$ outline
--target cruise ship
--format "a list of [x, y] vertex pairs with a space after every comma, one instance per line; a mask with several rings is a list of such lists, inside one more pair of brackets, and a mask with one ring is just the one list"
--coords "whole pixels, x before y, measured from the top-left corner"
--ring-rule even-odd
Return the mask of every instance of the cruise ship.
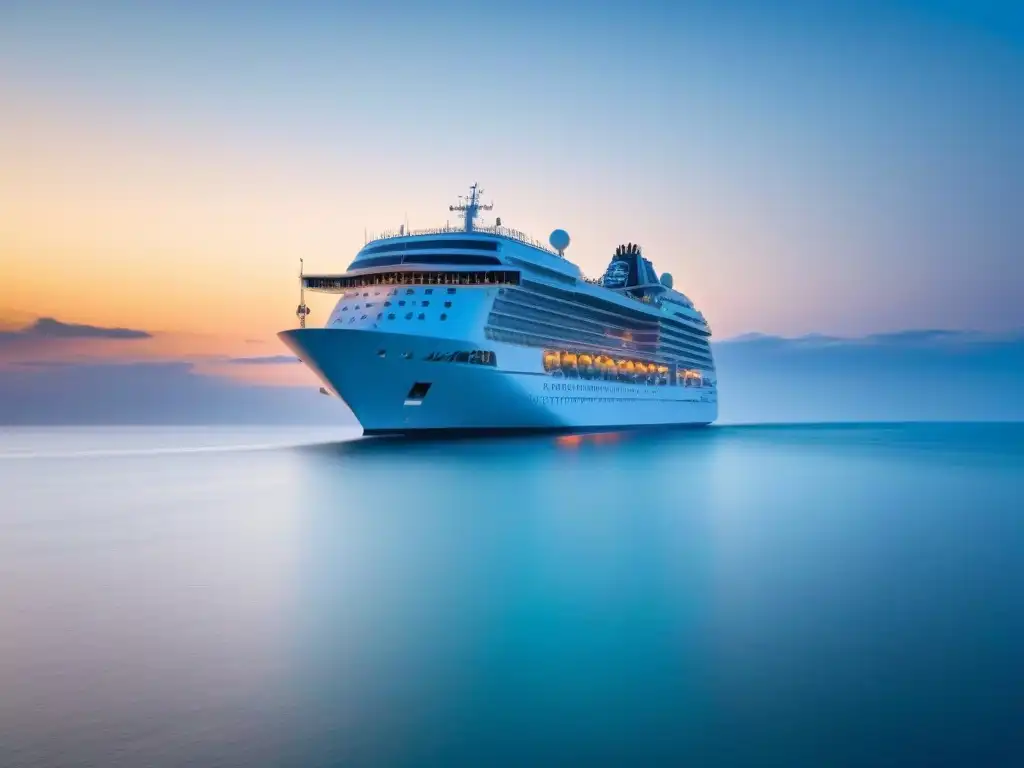
[[[564, 254], [571, 240], [565, 230], [555, 229], [545, 245], [497, 220], [487, 226], [478, 219], [494, 205], [481, 202], [482, 190], [475, 185], [448, 210], [457, 215], [458, 225], [413, 232], [404, 227], [367, 240], [345, 273], [311, 275], [300, 270], [299, 328], [280, 332], [279, 337], [323, 381], [322, 391], [346, 402], [367, 435], [412, 435], [446, 432], [602, 431], [632, 428], [711, 424], [717, 417], [717, 379], [710, 345], [711, 327], [689, 298], [674, 288], [671, 274], [658, 274], [637, 243], [615, 246], [603, 277], [589, 280]], [[336, 294], [339, 300], [322, 328], [307, 327], [306, 290]]]

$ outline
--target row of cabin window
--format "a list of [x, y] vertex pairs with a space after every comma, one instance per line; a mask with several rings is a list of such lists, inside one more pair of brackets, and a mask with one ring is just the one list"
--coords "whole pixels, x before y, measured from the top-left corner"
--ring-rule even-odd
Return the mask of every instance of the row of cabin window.
[[[449, 301], [444, 301], [444, 308], [451, 308], [453, 302]], [[421, 307], [426, 307], [430, 304], [429, 300], [425, 300], [421, 302]], [[384, 301], [382, 306], [387, 307], [393, 306], [391, 301]], [[370, 308], [374, 306], [374, 302], [367, 302], [364, 308]], [[401, 299], [398, 303], [399, 306], [406, 306], [406, 301]], [[341, 311], [346, 311], [350, 308], [346, 305], [342, 307]], [[361, 309], [360, 305], [355, 305], [352, 309], [357, 310]]]
[[[548, 285], [527, 280], [522, 282], [522, 286], [534, 292], [572, 303], [584, 304], [605, 312], [611, 312], [616, 315], [625, 315], [641, 322], [650, 322], [659, 320], [650, 316], [586, 294], [566, 291]], [[663, 316], [661, 320], [684, 328], [700, 336], [707, 337], [711, 335], [709, 330], [685, 325], [674, 318]], [[695, 319], [689, 318], [691, 322], [698, 323]]]
[[[344, 294], [344, 298], [359, 298], [360, 295], [358, 291]], [[398, 295], [398, 289], [394, 288], [384, 295], [388, 296]], [[408, 288], [404, 291], [406, 295], [414, 295], [416, 291], [414, 288]], [[428, 287], [423, 290], [424, 295], [432, 295], [434, 289]], [[447, 294], [455, 294], [457, 290], [455, 287], [447, 288]], [[362, 297], [369, 297], [369, 292], [363, 292]], [[380, 295], [380, 291], [375, 291], [374, 294], [376, 296]]]
[[[496, 271], [464, 272], [382, 272], [349, 277], [327, 278], [304, 277], [305, 286], [311, 289], [334, 290], [380, 286], [403, 285], [443, 285], [464, 286], [487, 285], [519, 285], [520, 276], [518, 271]], [[448, 288], [450, 293], [454, 292], [454, 288]]]
[[[409, 312], [405, 314], [404, 319], [409, 320], [413, 319], [414, 312]], [[445, 321], [449, 318], [446, 313], [442, 313], [439, 317], [440, 321]], [[396, 320], [396, 313], [389, 313], [387, 317], [388, 320]], [[425, 313], [419, 313], [416, 319], [423, 320], [427, 319]], [[351, 315], [349, 322], [350, 324], [356, 322], [356, 315]], [[378, 313], [375, 320], [381, 320], [383, 317], [383, 313]], [[367, 314], [363, 314], [358, 320], [365, 320], [369, 317]], [[334, 322], [341, 322], [340, 318]]]
[[[553, 343], [562, 343], [594, 350], [599, 350], [607, 346], [609, 339], [604, 335], [596, 331], [582, 331], [567, 325], [561, 326], [541, 320], [531, 320], [520, 317], [501, 316], [492, 312], [488, 318], [488, 325], [499, 329], [516, 333], [530, 334], [535, 338], [546, 339], [540, 345], [547, 346]], [[709, 356], [695, 353], [683, 354], [678, 350], [668, 348], [666, 351], [693, 365], [702, 367], [712, 364]], [[620, 350], [633, 352], [640, 354], [650, 351], [645, 343], [620, 339], [617, 344]]]
[[[396, 320], [396, 313], [389, 313], [387, 317], [388, 320]], [[412, 319], [414, 313], [409, 312], [405, 314], [404, 319], [408, 320]], [[419, 313], [416, 319], [422, 320], [426, 319], [425, 313]], [[447, 320], [447, 314], [443, 313], [438, 317], [442, 321]], [[379, 313], [376, 319], [380, 320], [383, 313]]]
[[[601, 338], [613, 337], [625, 340], [625, 336], [617, 336], [614, 327], [597, 325], [587, 319], [570, 317], [564, 314], [533, 306], [521, 305], [513, 298], [498, 298], [493, 305], [494, 310], [526, 322], [535, 322], [561, 329], [569, 329]], [[668, 351], [678, 354], [689, 354], [707, 365], [711, 363], [710, 352], [705, 342], [704, 350], [669, 337], [667, 334], [661, 337], [663, 346], [672, 346]], [[659, 336], [658, 328], [639, 331], [622, 331], [630, 334], [631, 344], [623, 344], [624, 349], [641, 349], [644, 343], [658, 343]], [[522, 310], [529, 311], [530, 315], [522, 315]]]
[[[570, 344], [589, 350], [595, 354], [607, 354], [607, 350], [595, 345], [580, 344], [579, 342], [565, 339], [560, 339], [497, 327], [489, 324], [485, 328], [486, 337], [493, 340], [524, 346], [546, 348], [563, 344]], [[682, 356], [678, 356], [676, 363], [697, 368], [706, 367], [706, 363]], [[647, 350], [630, 350], [641, 353]]]
[[[548, 350], [544, 352], [543, 365], [545, 372], [556, 377], [629, 382], [660, 385], [668, 385], [671, 380], [671, 372], [668, 365], [633, 361], [601, 360], [607, 356], [559, 352]], [[711, 387], [711, 381], [701, 376], [700, 372], [689, 370], [676, 370], [676, 382], [679, 387]], [[588, 362], [580, 362], [580, 358], [586, 358]]]
[[[665, 335], [671, 334], [680, 336], [686, 341], [696, 345], [693, 351], [700, 351], [700, 347], [707, 348], [707, 334], [701, 335], [693, 329], [687, 329], [689, 333], [661, 322], [656, 318], [645, 318], [639, 321], [624, 314], [611, 311], [616, 305], [608, 305], [601, 309], [591, 309], [579, 305], [584, 297], [580, 294], [576, 294], [576, 300], [546, 295], [536, 291], [529, 291], [533, 283], [524, 283], [523, 288], [511, 291], [511, 299], [531, 308], [540, 310], [544, 309], [562, 314], [569, 314], [603, 324], [611, 324], [634, 333], [656, 333], [660, 330]], [[543, 306], [543, 302], [554, 302], [554, 305]]]

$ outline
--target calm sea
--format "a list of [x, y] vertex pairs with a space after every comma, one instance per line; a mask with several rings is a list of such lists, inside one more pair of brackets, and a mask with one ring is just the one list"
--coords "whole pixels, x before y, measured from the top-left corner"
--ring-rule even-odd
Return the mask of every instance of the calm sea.
[[899, 426], [721, 427], [691, 432], [425, 443], [354, 439], [343, 431], [159, 429], [11, 430], [0, 432], [0, 766], [642, 765], [807, 766], [1024, 766], [1024, 425], [903, 425]]

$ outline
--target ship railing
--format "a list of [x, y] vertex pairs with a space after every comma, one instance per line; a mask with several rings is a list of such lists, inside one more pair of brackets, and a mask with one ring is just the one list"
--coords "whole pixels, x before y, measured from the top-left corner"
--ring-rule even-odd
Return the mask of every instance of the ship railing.
[[491, 234], [517, 241], [544, 251], [552, 255], [560, 255], [547, 244], [530, 236], [524, 232], [503, 226], [474, 226], [473, 230], [468, 231], [462, 226], [447, 225], [442, 227], [419, 229], [389, 229], [368, 236], [366, 244], [386, 240], [411, 236], [453, 234], [467, 234], [478, 233]]

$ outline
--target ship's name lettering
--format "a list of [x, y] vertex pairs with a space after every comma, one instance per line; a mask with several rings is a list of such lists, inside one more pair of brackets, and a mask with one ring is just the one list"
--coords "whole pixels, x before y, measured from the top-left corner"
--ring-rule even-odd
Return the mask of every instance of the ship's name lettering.
[[571, 392], [596, 393], [627, 394], [649, 397], [655, 397], [660, 393], [657, 388], [646, 387], [606, 385], [590, 383], [556, 383], [546, 382], [542, 385], [544, 391]]
[[[608, 397], [582, 396], [531, 395], [530, 399], [533, 404], [542, 405], [595, 404], [608, 404], [634, 402], [645, 398], [618, 396], [620, 397], [606, 396]], [[660, 405], [672, 405], [693, 404], [702, 402], [695, 399], [664, 399], [656, 402]]]

